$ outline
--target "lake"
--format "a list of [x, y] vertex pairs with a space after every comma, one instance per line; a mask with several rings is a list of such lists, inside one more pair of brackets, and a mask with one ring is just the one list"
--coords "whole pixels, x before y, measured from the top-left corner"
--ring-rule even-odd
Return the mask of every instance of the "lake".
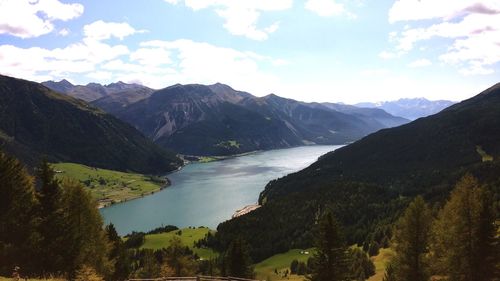
[[101, 209], [106, 224], [113, 222], [120, 236], [135, 231], [148, 231], [162, 225], [174, 225], [179, 227], [198, 226], [205, 226], [215, 229], [219, 223], [231, 218], [236, 210], [248, 205], [257, 203], [259, 195], [269, 181], [303, 169], [316, 161], [318, 157], [342, 146], [305, 146], [292, 148], [265, 151], [208, 163], [195, 163], [187, 165], [181, 170], [168, 175], [172, 185], [165, 189], [154, 194]]

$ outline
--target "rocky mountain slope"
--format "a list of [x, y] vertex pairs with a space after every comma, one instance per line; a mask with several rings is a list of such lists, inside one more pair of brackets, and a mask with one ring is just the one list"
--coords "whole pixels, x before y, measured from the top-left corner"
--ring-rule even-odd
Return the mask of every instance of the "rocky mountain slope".
[[163, 147], [175, 150], [183, 154], [198, 155], [225, 155], [253, 151], [312, 144], [342, 144], [354, 141], [370, 133], [389, 126], [399, 125], [407, 122], [407, 120], [387, 114], [381, 116], [379, 111], [360, 110], [360, 112], [342, 112], [320, 104], [309, 104], [279, 97], [274, 95], [258, 98], [246, 92], [238, 91], [220, 83], [208, 86], [202, 85], [176, 85], [154, 92], [151, 96], [111, 112], [123, 120], [133, 125], [147, 136]]

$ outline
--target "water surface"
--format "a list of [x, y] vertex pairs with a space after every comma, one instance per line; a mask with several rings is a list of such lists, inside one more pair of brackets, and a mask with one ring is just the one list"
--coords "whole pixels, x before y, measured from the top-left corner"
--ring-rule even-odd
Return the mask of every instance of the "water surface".
[[196, 226], [207, 226], [215, 229], [219, 223], [231, 218], [232, 214], [238, 209], [257, 202], [259, 194], [270, 180], [275, 179], [304, 168], [316, 161], [319, 156], [336, 149], [341, 146], [306, 146], [300, 147], [259, 152], [252, 154], [215, 162], [189, 164], [181, 170], [168, 176], [173, 185], [152, 195], [100, 209], [106, 223], [112, 222], [121, 235], [136, 231], [147, 231], [162, 225], [175, 225], [179, 227]]

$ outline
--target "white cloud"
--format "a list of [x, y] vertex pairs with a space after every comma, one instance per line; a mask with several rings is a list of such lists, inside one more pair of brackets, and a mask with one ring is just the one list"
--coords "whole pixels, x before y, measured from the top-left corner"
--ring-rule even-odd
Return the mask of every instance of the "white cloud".
[[170, 52], [166, 50], [159, 48], [141, 48], [131, 53], [130, 58], [132, 61], [136, 61], [143, 65], [154, 66], [165, 64], [169, 64], [172, 62], [170, 58]]
[[84, 26], [84, 33], [86, 38], [99, 41], [111, 38], [112, 37], [118, 38], [121, 40], [126, 37], [132, 35], [136, 33], [141, 33], [146, 31], [142, 30], [137, 30], [132, 27], [127, 23], [106, 22], [99, 20]]
[[489, 14], [496, 14], [500, 13], [500, 2], [496, 0], [483, 0], [480, 2], [476, 0], [455, 0], [451, 1], [447, 0], [399, 0], [394, 3], [389, 12], [389, 22], [393, 23], [400, 21], [422, 20], [429, 19], [443, 19], [447, 21], [470, 13]]
[[69, 29], [65, 28], [61, 29], [58, 33], [59, 35], [64, 37], [68, 35], [69, 35], [70, 31]]
[[83, 5], [76, 3], [66, 4], [56, 0], [40, 0], [36, 1], [24, 0], [2, 0], [0, 3], [0, 34], [8, 34], [22, 38], [26, 38], [37, 37], [51, 32], [55, 29], [53, 22], [58, 20], [67, 21], [81, 16], [84, 10]]
[[408, 28], [394, 35], [392, 41], [396, 42], [396, 49], [400, 52], [408, 52], [413, 50], [416, 44], [423, 44], [436, 38], [444, 38], [452, 41], [451, 45], [439, 56], [440, 61], [458, 68], [460, 73], [469, 75], [476, 74], [493, 74], [492, 66], [500, 62], [500, 1], [487, 0], [480, 2], [473, 0], [456, 0], [452, 1], [436, 0], [398, 0], [392, 7], [389, 13], [389, 22], [426, 20], [433, 19], [433, 21], [424, 21], [419, 28]]
[[110, 72], [106, 71], [94, 71], [96, 72], [91, 72], [85, 75], [88, 77], [94, 80], [100, 80], [98, 81], [108, 80], [112, 78], [113, 76], [114, 75]]
[[275, 22], [268, 26], [261, 28], [257, 26], [261, 13], [271, 11], [279, 11], [286, 10], [292, 7], [292, 0], [255, 0], [251, 1], [247, 0], [243, 1], [227, 0], [164, 0], [170, 4], [177, 4], [181, 2], [195, 11], [208, 8], [213, 8], [218, 15], [225, 20], [224, 27], [227, 31], [234, 35], [240, 36], [244, 36], [250, 39], [261, 41], [268, 39], [269, 35], [274, 32], [279, 28], [279, 23]]
[[85, 37], [80, 41], [61, 48], [50, 49], [42, 48], [22, 48], [10, 45], [0, 45], [0, 73], [36, 81], [51, 80], [58, 80], [64, 78], [76, 78], [78, 83], [96, 82], [107, 83], [119, 80], [130, 82], [140, 83], [155, 88], [162, 88], [177, 83], [195, 83], [210, 84], [218, 81], [228, 83], [237, 88], [244, 89], [259, 94], [268, 94], [273, 87], [278, 84], [278, 78], [263, 70], [263, 66], [274, 67], [288, 63], [278, 58], [273, 58], [250, 52], [216, 46], [208, 43], [186, 40], [164, 41], [150, 41], [141, 43], [136, 48], [131, 50], [125, 45], [111, 45], [102, 40], [107, 38], [124, 36], [134, 33], [132, 28], [125, 32], [105, 32], [95, 33], [86, 28]]
[[[209, 84], [217, 82], [222, 79], [225, 81], [231, 81], [231, 85], [235, 87], [260, 92], [266, 87], [275, 82], [276, 78], [273, 75], [264, 73], [259, 67], [260, 63], [268, 63], [272, 65], [275, 60], [250, 52], [246, 52], [240, 51], [230, 48], [219, 47], [206, 43], [182, 39], [173, 41], [150, 41], [141, 43], [141, 47], [146, 48], [160, 48], [171, 53], [176, 63], [176, 73], [171, 75], [165, 76], [163, 80], [155, 85], [156, 87], [176, 83], [196, 83]], [[260, 83], [253, 83], [258, 80]]]
[[408, 64], [409, 67], [414, 68], [424, 67], [432, 65], [432, 62], [430, 60], [426, 59], [418, 59]]
[[401, 53], [390, 52], [386, 51], [383, 51], [379, 53], [378, 56], [383, 59], [392, 59], [397, 58], [401, 56]]
[[388, 75], [391, 72], [387, 69], [383, 68], [378, 68], [376, 69], [366, 69], [361, 71], [360, 73], [362, 76], [371, 77], [379, 77]]
[[[84, 74], [88, 77], [93, 77], [97, 79], [103, 79], [110, 76], [104, 72], [100, 71], [97, 67], [103, 63], [131, 53], [126, 45], [110, 45], [100, 41], [112, 37], [123, 38], [136, 32], [138, 32], [127, 24], [109, 23], [98, 21], [85, 26], [84, 30], [85, 37], [80, 41], [61, 48], [48, 49], [36, 47], [28, 48], [22, 48], [11, 45], [0, 45], [0, 73], [40, 81], [40, 79], [54, 78], [65, 78], [69, 75], [74, 74]], [[146, 57], [140, 57], [142, 53], [138, 53], [138, 59], [146, 60]], [[96, 27], [103, 28], [97, 32]]]
[[305, 4], [305, 8], [323, 17], [336, 16], [341, 14], [345, 12], [345, 9], [343, 4], [338, 3], [334, 0], [308, 0]]

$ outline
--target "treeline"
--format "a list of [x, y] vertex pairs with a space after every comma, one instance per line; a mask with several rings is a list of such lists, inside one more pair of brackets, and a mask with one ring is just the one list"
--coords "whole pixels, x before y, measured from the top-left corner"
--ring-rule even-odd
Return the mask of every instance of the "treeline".
[[247, 215], [236, 218], [222, 223], [218, 226], [216, 234], [207, 236], [200, 244], [223, 252], [235, 237], [243, 237], [251, 246], [250, 254], [253, 260], [258, 262], [278, 253], [282, 253], [294, 248], [306, 249], [313, 246], [314, 228], [321, 216], [330, 211], [340, 222], [343, 226], [347, 245], [357, 244], [372, 255], [377, 255], [379, 247], [388, 247], [392, 232], [392, 225], [402, 211], [409, 203], [410, 199], [401, 196], [396, 192], [376, 185], [357, 182], [339, 181], [335, 182], [323, 182], [309, 186], [308, 192], [290, 194], [263, 206]]
[[[389, 244], [396, 254], [386, 266], [384, 281], [418, 281], [439, 280], [462, 281], [489, 281], [500, 280], [500, 226], [497, 220], [498, 206], [492, 193], [478, 182], [479, 181], [468, 173], [457, 183], [443, 207], [435, 205], [431, 208], [420, 195], [415, 198], [392, 227], [393, 236]], [[374, 267], [364, 251], [356, 247], [347, 248], [340, 223], [331, 213], [327, 213], [319, 221], [316, 228], [314, 243], [317, 252], [305, 264], [294, 260], [290, 266], [291, 273], [305, 275], [312, 281], [364, 280], [374, 273]]]
[[429, 280], [432, 276], [446, 280], [475, 281], [500, 280], [500, 244], [498, 232], [499, 226], [496, 220], [498, 212], [492, 194], [471, 175], [466, 175], [457, 183], [448, 200], [442, 208], [431, 208], [422, 197], [417, 197], [409, 206], [395, 225], [392, 246], [395, 252], [395, 256], [387, 267], [384, 280], [389, 281], [405, 280], [410, 281], [422, 281]]
[[0, 229], [0, 275], [10, 275], [15, 267], [20, 267], [21, 275], [34, 276], [61, 276], [73, 278], [84, 265], [101, 274], [106, 275], [111, 271], [112, 262], [107, 256], [109, 246], [102, 225], [102, 220], [97, 208], [96, 203], [82, 185], [73, 181], [65, 181], [61, 182], [55, 179], [54, 172], [45, 161], [37, 168], [35, 178], [29, 175], [24, 166], [17, 160], [0, 152]]

